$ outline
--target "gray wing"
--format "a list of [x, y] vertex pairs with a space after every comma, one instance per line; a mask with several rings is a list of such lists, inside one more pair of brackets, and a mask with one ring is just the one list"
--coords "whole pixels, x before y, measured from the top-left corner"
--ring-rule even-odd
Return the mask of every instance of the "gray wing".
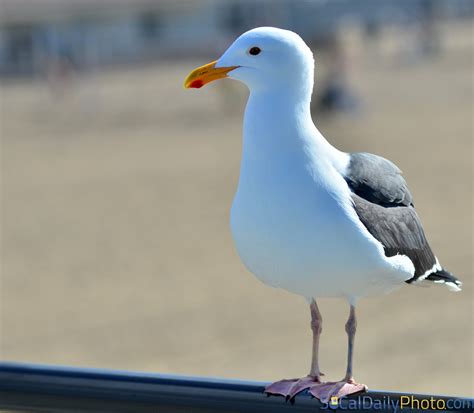
[[367, 200], [376, 204], [389, 207], [392, 206], [406, 206], [413, 205], [413, 199], [399, 168], [390, 161], [379, 156], [367, 153], [354, 153], [350, 155], [350, 163], [345, 179], [351, 189], [354, 193]]
[[390, 257], [398, 254], [408, 256], [413, 263], [415, 268], [414, 277], [406, 282], [411, 282], [421, 277], [425, 278], [431, 272], [437, 272], [436, 259], [426, 239], [421, 222], [413, 206], [413, 199], [400, 170], [391, 162], [381, 157], [366, 153], [353, 153], [351, 157], [348, 170], [344, 178], [351, 190], [355, 210], [359, 218], [368, 230], [384, 247], [386, 256]]
[[410, 282], [414, 281], [422, 276], [426, 276], [440, 268], [436, 268], [436, 259], [427, 241], [419, 218], [415, 210], [412, 206], [386, 207], [375, 204], [355, 194], [352, 194], [355, 209], [359, 218], [374, 238], [381, 242], [384, 247], [386, 257], [391, 257], [398, 254], [408, 256], [412, 262], [415, 268], [415, 273], [413, 278], [407, 281]]

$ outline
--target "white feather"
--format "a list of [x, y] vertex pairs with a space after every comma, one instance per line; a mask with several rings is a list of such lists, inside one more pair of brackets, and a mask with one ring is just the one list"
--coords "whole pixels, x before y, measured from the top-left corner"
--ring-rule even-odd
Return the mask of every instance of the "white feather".
[[[412, 262], [405, 256], [385, 257], [383, 245], [371, 235], [360, 221], [353, 207], [350, 191], [342, 175], [348, 166], [349, 156], [330, 145], [313, 124], [310, 111], [313, 76], [313, 60], [308, 48], [300, 38], [293, 33], [287, 35], [281, 30], [275, 38], [275, 30], [258, 29], [240, 37], [218, 62], [217, 66], [236, 65], [242, 66], [229, 74], [247, 84], [250, 90], [250, 97], [245, 111], [243, 149], [239, 182], [231, 212], [232, 233], [240, 256], [250, 271], [268, 285], [282, 288], [305, 297], [342, 296], [354, 301], [358, 297], [388, 292], [400, 286], [415, 273]], [[262, 60], [243, 57], [240, 51], [254, 44], [262, 47]], [[286, 67], [294, 67], [295, 73], [288, 73]], [[282, 49], [284, 58], [274, 51]]]

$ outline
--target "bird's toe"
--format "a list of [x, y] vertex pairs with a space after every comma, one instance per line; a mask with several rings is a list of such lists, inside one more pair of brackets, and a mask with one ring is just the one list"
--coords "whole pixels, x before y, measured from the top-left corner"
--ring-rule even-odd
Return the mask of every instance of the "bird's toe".
[[285, 379], [275, 382], [271, 384], [265, 388], [265, 393], [269, 395], [279, 395], [284, 397], [291, 402], [297, 394], [307, 389], [310, 389], [313, 385], [322, 383], [319, 376], [306, 376], [306, 377], [295, 379]]
[[367, 387], [365, 384], [361, 384], [357, 383], [352, 379], [352, 383], [344, 380], [337, 382], [329, 382], [316, 384], [312, 386], [309, 390], [310, 394], [321, 401], [321, 402], [326, 403], [330, 401], [332, 397], [341, 398], [353, 394], [367, 391]]

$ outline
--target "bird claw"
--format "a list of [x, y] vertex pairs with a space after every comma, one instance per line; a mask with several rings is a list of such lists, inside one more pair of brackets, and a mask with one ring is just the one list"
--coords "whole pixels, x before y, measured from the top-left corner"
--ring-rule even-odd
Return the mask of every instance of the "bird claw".
[[279, 395], [285, 397], [286, 401], [291, 401], [299, 393], [309, 388], [313, 385], [321, 383], [318, 377], [314, 377], [308, 376], [303, 378], [293, 379], [284, 379], [271, 384], [265, 388], [265, 393], [272, 395]]
[[330, 401], [332, 397], [337, 397], [338, 399], [349, 395], [361, 392], [366, 392], [368, 389], [366, 385], [357, 383], [352, 380], [352, 382], [343, 381], [335, 382], [328, 382], [313, 386], [309, 389], [309, 393], [313, 396], [321, 401], [321, 402], [326, 403]]
[[331, 397], [343, 398], [342, 397], [361, 392], [367, 391], [367, 386], [363, 384], [359, 384], [353, 381], [351, 382], [346, 381], [334, 382], [321, 382], [318, 377], [312, 377], [308, 376], [300, 379], [285, 379], [271, 384], [265, 388], [265, 392], [267, 395], [279, 395], [285, 397], [285, 401], [293, 404], [295, 400], [295, 396], [304, 390], [308, 390], [309, 394], [324, 403], [330, 402]]

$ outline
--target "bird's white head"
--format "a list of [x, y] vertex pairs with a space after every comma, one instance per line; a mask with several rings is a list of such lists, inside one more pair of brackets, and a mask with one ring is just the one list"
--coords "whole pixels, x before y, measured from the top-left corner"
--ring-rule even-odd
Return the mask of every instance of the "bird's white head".
[[314, 67], [314, 61], [312, 52], [299, 35], [291, 31], [270, 27], [259, 27], [246, 32], [236, 39], [233, 43], [218, 60], [197, 68], [188, 75], [184, 83], [185, 88], [199, 88], [212, 81], [226, 77], [238, 80], [247, 85], [251, 92], [271, 88], [286, 89], [311, 95], [313, 85]]

